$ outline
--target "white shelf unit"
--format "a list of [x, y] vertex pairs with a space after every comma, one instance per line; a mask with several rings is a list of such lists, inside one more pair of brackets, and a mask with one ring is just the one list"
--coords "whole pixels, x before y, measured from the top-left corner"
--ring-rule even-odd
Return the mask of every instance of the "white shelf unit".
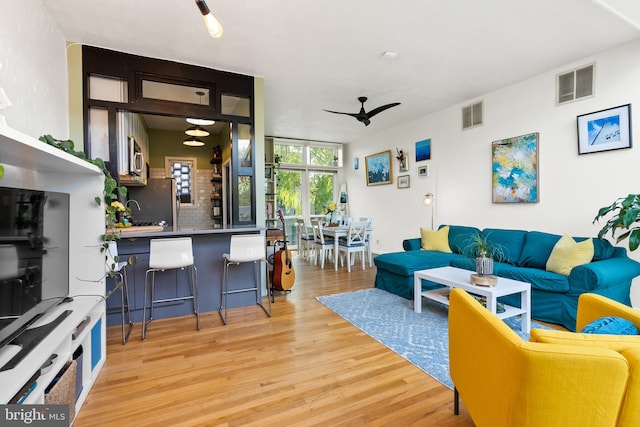
[[[449, 294], [452, 289], [448, 287], [446, 288], [440, 288], [422, 292], [422, 296], [426, 298], [448, 306], [449, 304]], [[518, 315], [526, 313], [526, 310], [516, 307], [504, 304], [504, 312], [496, 313], [496, 316], [501, 319], [504, 319], [517, 316]]]
[[[43, 403], [45, 389], [61, 368], [72, 358], [73, 352], [83, 346], [83, 360], [90, 360], [82, 365], [82, 391], [76, 402], [76, 413], [78, 412], [106, 360], [106, 338], [105, 304], [103, 298], [105, 291], [104, 257], [100, 250], [100, 237], [104, 232], [104, 207], [96, 204], [95, 198], [102, 196], [104, 178], [101, 170], [90, 163], [4, 125], [0, 125], [0, 164], [4, 165], [5, 173], [0, 185], [68, 193], [70, 206], [69, 221], [69, 294], [74, 300], [56, 307], [39, 320], [34, 326], [45, 324], [54, 319], [65, 310], [71, 310], [71, 314], [37, 344], [35, 348], [14, 368], [0, 372], [0, 403], [6, 403], [28, 383], [33, 374], [39, 371], [52, 354], [58, 355], [51, 368], [35, 380], [37, 384], [23, 403]], [[3, 366], [17, 351], [14, 346], [8, 346], [0, 351], [0, 361]], [[72, 340], [73, 331], [87, 316], [90, 320], [77, 338]]]

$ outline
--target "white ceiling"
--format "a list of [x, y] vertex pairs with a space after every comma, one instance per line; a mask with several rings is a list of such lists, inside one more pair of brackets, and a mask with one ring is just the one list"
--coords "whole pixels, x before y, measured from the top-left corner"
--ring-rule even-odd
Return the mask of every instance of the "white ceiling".
[[[338, 0], [309, 1], [291, 0], [207, 0], [207, 4], [224, 26], [224, 36], [218, 40], [209, 37], [194, 0], [41, 0], [68, 40], [150, 57], [166, 59], [265, 78], [265, 134], [271, 136], [340, 142], [350, 142], [386, 128], [417, 118], [633, 40], [640, 37], [640, 2], [633, 0]], [[402, 103], [374, 117], [368, 127], [348, 116], [326, 113], [323, 109], [356, 113], [359, 109], [358, 96], [368, 96], [367, 110], [392, 102]], [[399, 55], [393, 61], [381, 57], [384, 51], [395, 51]]]

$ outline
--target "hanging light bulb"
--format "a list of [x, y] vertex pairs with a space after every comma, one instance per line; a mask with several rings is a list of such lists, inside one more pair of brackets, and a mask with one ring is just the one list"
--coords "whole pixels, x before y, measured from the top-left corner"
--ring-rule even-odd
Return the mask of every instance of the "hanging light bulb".
[[199, 126], [193, 126], [185, 130], [185, 134], [195, 137], [205, 137], [210, 135], [210, 133], [205, 129]]
[[191, 137], [191, 138], [186, 139], [183, 141], [183, 145], [189, 146], [192, 147], [197, 147], [204, 146], [205, 144], [203, 141], [195, 137]]
[[220, 38], [223, 34], [223, 28], [219, 21], [215, 17], [210, 11], [206, 4], [203, 0], [195, 0], [196, 4], [198, 7], [203, 17], [205, 24], [210, 35], [214, 38]]

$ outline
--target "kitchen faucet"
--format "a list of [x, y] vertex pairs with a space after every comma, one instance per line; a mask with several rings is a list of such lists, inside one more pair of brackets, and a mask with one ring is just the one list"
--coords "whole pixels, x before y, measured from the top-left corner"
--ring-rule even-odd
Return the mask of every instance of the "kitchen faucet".
[[129, 206], [127, 205], [132, 202], [135, 203], [136, 206], [139, 211], [141, 210], [141, 208], [139, 204], [136, 200], [132, 199], [128, 200], [125, 204], [125, 206]]

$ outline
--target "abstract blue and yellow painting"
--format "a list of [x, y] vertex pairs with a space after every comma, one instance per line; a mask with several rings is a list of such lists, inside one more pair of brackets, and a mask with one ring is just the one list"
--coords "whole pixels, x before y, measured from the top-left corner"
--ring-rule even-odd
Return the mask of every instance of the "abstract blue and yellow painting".
[[538, 151], [539, 133], [533, 133], [492, 142], [492, 202], [497, 203], [534, 203], [538, 201]]

